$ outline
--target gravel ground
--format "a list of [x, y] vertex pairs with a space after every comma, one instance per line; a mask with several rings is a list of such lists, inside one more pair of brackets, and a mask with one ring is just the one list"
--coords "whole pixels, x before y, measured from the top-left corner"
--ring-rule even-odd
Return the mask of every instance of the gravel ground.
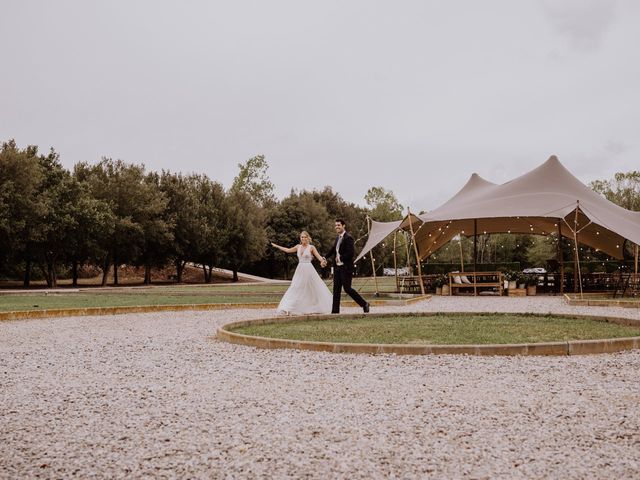
[[[0, 478], [123, 478], [640, 478], [640, 351], [584, 357], [375, 356], [255, 349], [211, 340], [217, 326], [239, 319], [273, 315], [273, 311], [241, 310], [145, 314], [0, 322]], [[373, 311], [511, 311], [593, 313], [640, 318], [638, 309], [568, 307], [558, 297], [508, 298], [435, 297], [430, 301], [406, 307], [377, 308]]]

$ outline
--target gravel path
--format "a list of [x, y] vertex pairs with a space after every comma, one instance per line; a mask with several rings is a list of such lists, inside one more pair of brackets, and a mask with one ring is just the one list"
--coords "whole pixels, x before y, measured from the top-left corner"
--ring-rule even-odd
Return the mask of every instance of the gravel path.
[[[578, 357], [373, 356], [256, 349], [210, 340], [217, 327], [229, 321], [271, 315], [272, 311], [241, 310], [127, 315], [0, 322], [0, 478], [106, 478], [640, 478], [640, 352]], [[640, 310], [569, 307], [559, 297], [510, 298], [438, 298], [407, 307], [377, 308], [373, 311], [523, 311], [588, 313], [640, 317]]]

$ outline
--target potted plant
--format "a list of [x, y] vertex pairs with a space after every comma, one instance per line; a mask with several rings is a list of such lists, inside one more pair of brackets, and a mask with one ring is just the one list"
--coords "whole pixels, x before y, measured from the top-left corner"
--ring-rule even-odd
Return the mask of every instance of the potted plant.
[[517, 286], [519, 289], [523, 289], [526, 287], [527, 277], [528, 279], [527, 275], [523, 274], [518, 274], [517, 278], [516, 279]]
[[442, 278], [442, 285], [441, 289], [442, 289], [441, 293], [444, 297], [444, 295], [449, 295], [450, 293], [449, 278], [448, 274], [443, 274], [441, 278]]
[[536, 295], [537, 286], [538, 280], [538, 276], [536, 275], [527, 275], [526, 282], [527, 295], [532, 296]]
[[510, 291], [517, 288], [517, 284], [518, 272], [512, 271], [508, 271], [506, 272], [505, 273], [505, 278], [508, 283], [507, 287]]
[[442, 288], [444, 281], [442, 277], [442, 275], [438, 275], [434, 280], [435, 291], [436, 295], [442, 295]]

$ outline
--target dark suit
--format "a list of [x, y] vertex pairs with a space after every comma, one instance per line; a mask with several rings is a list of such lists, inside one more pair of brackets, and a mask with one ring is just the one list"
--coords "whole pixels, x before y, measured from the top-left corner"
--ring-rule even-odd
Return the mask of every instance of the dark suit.
[[[332, 313], [339, 313], [341, 293], [342, 289], [359, 305], [364, 308], [366, 301], [352, 287], [352, 281], [355, 252], [355, 243], [353, 238], [346, 231], [339, 248], [340, 260], [343, 265], [339, 266], [334, 263], [333, 298]], [[336, 247], [339, 237], [335, 239], [332, 249], [324, 257], [328, 259], [336, 256]]]

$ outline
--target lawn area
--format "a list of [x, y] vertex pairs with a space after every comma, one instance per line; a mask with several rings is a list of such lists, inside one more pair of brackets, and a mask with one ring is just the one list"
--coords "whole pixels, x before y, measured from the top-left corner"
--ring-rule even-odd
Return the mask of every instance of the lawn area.
[[[204, 304], [209, 303], [269, 303], [278, 304], [289, 284], [274, 284], [270, 283], [252, 284], [235, 283], [237, 284], [218, 284], [197, 286], [191, 285], [180, 285], [110, 288], [89, 288], [76, 292], [60, 290], [46, 293], [38, 290], [0, 295], [0, 311], [16, 311], [73, 308], [126, 306]], [[375, 290], [373, 279], [361, 278], [354, 280], [354, 287], [362, 293], [366, 299], [373, 300], [372, 294]], [[327, 281], [328, 289], [332, 289], [332, 283]], [[343, 294], [343, 301], [347, 299]]]
[[265, 296], [261, 295], [257, 296], [237, 295], [194, 295], [146, 294], [142, 293], [138, 295], [128, 294], [90, 294], [81, 293], [77, 294], [10, 296], [6, 295], [0, 296], [0, 311], [14, 311], [74, 308], [101, 307], [155, 305], [173, 305], [219, 303], [278, 303], [282, 295]]
[[[270, 304], [277, 305], [282, 297], [282, 293], [240, 292], [235, 295], [231, 292], [220, 292], [208, 294], [204, 292], [191, 294], [187, 293], [172, 293], [155, 291], [148, 292], [144, 290], [136, 293], [131, 291], [123, 293], [84, 293], [86, 292], [59, 294], [0, 295], [0, 311], [16, 311], [79, 308], [98, 307], [133, 306], [207, 304]], [[365, 294], [364, 298], [372, 302], [375, 297]], [[343, 294], [343, 302], [352, 300]]]
[[[157, 287], [169, 291], [187, 291], [200, 292], [204, 291], [219, 292], [262, 292], [283, 293], [288, 289], [288, 284], [276, 284], [272, 283], [254, 284], [242, 284], [244, 283], [230, 284], [224, 284], [205, 285], [195, 286], [191, 285], [185, 286], [181, 286], [177, 285], [173, 286]], [[376, 283], [372, 277], [357, 277], [353, 279], [352, 287], [361, 293], [372, 293], [376, 291]], [[391, 292], [395, 291], [395, 277], [379, 277], [377, 281], [379, 291], [384, 292]], [[324, 281], [331, 291], [333, 284], [331, 278]]]
[[544, 316], [499, 314], [487, 315], [450, 315], [443, 314], [432, 316], [410, 316], [378, 317], [372, 316], [356, 319], [341, 319], [317, 320], [278, 324], [272, 324], [242, 327], [232, 330], [238, 333], [265, 337], [298, 340], [336, 342], [392, 344], [488, 344], [531, 343], [640, 336], [640, 328], [620, 325], [586, 319], [574, 319], [556, 316]]

